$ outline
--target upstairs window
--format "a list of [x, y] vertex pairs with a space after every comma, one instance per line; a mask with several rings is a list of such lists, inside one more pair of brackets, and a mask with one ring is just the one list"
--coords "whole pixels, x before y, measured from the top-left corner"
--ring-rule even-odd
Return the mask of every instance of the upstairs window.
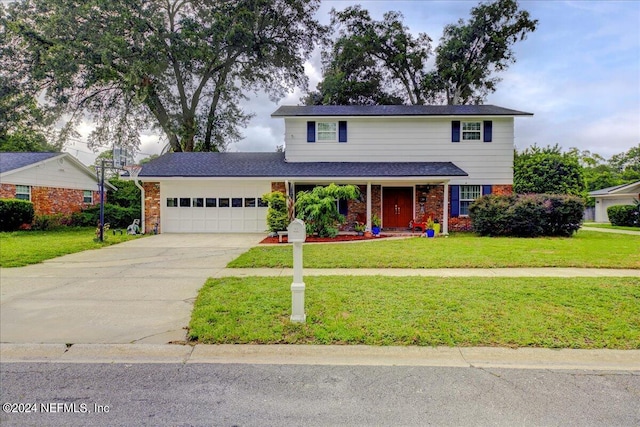
[[467, 142], [492, 142], [493, 136], [493, 123], [491, 120], [479, 121], [462, 121], [455, 120], [451, 122], [451, 142], [457, 143], [462, 141]]
[[337, 142], [337, 122], [318, 122], [316, 127], [317, 131], [317, 142]]
[[329, 122], [323, 122], [307, 121], [307, 142], [313, 143], [316, 142], [334, 142], [347, 143], [347, 121]]
[[481, 129], [482, 125], [481, 122], [462, 122], [462, 141], [481, 141]]
[[31, 197], [31, 188], [30, 186], [22, 185], [16, 185], [16, 194], [15, 199], [30, 201]]

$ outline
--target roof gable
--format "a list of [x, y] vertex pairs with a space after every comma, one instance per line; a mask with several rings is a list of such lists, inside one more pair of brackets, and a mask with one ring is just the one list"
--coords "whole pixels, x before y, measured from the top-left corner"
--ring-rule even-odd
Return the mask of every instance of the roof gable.
[[342, 106], [328, 105], [318, 106], [282, 106], [270, 116], [275, 117], [319, 117], [342, 116], [456, 116], [531, 116], [534, 114], [491, 105], [375, 105], [371, 106], [349, 105]]

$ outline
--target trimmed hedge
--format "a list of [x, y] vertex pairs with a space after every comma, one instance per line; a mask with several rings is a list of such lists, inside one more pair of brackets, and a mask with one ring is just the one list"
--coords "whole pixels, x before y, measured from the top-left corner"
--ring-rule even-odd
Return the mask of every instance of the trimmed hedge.
[[630, 205], [615, 205], [607, 208], [607, 213], [611, 224], [615, 226], [623, 226], [640, 227], [640, 203], [638, 206]]
[[579, 229], [582, 223], [584, 208], [584, 201], [577, 196], [541, 194], [529, 194], [525, 195], [486, 195], [476, 200], [469, 208], [473, 230], [483, 236], [506, 236], [527, 237], [550, 236], [570, 236]]
[[14, 231], [19, 229], [24, 224], [31, 224], [34, 218], [34, 208], [32, 202], [18, 199], [0, 199], [0, 231]]

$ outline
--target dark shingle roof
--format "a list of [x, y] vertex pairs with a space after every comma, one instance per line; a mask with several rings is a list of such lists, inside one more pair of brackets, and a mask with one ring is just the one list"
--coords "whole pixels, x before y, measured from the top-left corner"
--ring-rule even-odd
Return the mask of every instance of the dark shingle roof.
[[289, 163], [284, 160], [284, 153], [270, 153], [169, 153], [155, 159], [144, 165], [138, 177], [279, 177], [283, 178], [320, 177], [397, 177], [430, 176], [467, 176], [467, 173], [450, 162], [327, 162]]
[[50, 158], [62, 155], [64, 153], [50, 152], [0, 152], [0, 173], [4, 173], [46, 160]]
[[524, 112], [491, 105], [388, 105], [360, 106], [356, 105], [344, 106], [320, 105], [322, 106], [282, 106], [270, 116], [276, 117], [347, 116], [532, 116], [532, 113]]

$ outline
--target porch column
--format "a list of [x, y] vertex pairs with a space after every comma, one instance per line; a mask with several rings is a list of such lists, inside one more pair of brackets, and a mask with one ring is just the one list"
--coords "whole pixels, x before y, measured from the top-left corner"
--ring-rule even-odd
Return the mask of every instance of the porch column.
[[366, 229], [370, 231], [372, 226], [371, 220], [372, 212], [372, 195], [371, 182], [367, 182], [367, 192], [366, 199], [367, 197], [366, 216]]
[[443, 212], [443, 216], [442, 233], [445, 235], [449, 234], [448, 233], [448, 228], [449, 206], [449, 183], [447, 180], [444, 184], [444, 189]]

